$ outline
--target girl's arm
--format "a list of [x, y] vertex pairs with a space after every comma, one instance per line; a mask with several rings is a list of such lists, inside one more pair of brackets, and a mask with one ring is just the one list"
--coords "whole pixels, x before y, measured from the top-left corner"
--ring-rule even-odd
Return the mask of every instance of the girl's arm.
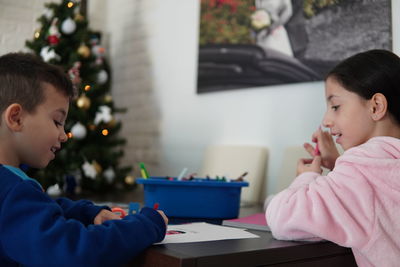
[[350, 166], [338, 166], [326, 176], [322, 176], [318, 173], [314, 172], [306, 172], [298, 176], [290, 186], [285, 190], [276, 195], [269, 204], [266, 211], [267, 221], [275, 238], [286, 240], [312, 240], [316, 238], [320, 238], [332, 241], [343, 246], [350, 246], [364, 244], [368, 241], [369, 235], [372, 231], [374, 213], [373, 196], [369, 184], [361, 177], [354, 176], [355, 170]]

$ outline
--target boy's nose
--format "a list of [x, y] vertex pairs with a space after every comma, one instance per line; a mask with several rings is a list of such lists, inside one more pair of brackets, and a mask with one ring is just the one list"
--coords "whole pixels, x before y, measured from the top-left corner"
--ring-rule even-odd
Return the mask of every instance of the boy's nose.
[[64, 130], [63, 130], [61, 134], [59, 139], [61, 143], [62, 142], [66, 142], [68, 139], [68, 137]]

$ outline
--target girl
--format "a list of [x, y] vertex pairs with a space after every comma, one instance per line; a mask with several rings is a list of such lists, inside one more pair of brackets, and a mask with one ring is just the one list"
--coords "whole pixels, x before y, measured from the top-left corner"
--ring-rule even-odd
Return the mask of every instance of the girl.
[[[310, 144], [304, 145], [314, 159], [301, 159], [298, 164], [298, 175], [289, 187], [272, 198], [267, 208], [266, 217], [275, 238], [290, 240], [312, 240], [325, 239], [346, 247], [351, 247], [358, 266], [397, 266], [400, 261], [400, 240], [397, 235], [400, 231], [400, 152], [400, 109], [398, 105], [400, 97], [400, 58], [391, 52], [383, 50], [371, 50], [353, 56], [340, 63], [327, 75], [325, 87], [327, 109], [322, 122], [324, 126], [330, 129], [330, 134], [319, 129], [313, 135], [313, 141], [317, 142], [320, 153], [316, 153]], [[333, 141], [332, 135], [345, 151], [340, 157]], [[332, 169], [326, 176], [321, 176], [321, 166]]]

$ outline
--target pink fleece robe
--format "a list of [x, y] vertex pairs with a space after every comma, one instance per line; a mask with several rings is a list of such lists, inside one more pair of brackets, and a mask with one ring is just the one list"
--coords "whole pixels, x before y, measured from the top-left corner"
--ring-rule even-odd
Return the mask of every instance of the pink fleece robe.
[[267, 208], [266, 215], [267, 221], [275, 238], [286, 240], [312, 240], [325, 239], [346, 247], [351, 247], [358, 266], [400, 266], [400, 139], [389, 137], [374, 137], [364, 144], [350, 149], [337, 159], [334, 169], [325, 176], [312, 172], [307, 172], [298, 176], [289, 187], [273, 197]]

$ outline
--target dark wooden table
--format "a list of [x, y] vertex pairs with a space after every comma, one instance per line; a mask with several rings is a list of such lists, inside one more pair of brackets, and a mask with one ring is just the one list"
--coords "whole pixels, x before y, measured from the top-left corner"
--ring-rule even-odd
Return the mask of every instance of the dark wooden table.
[[281, 241], [273, 239], [270, 232], [256, 231], [251, 232], [260, 236], [260, 238], [240, 239], [178, 244], [172, 244], [154, 245], [148, 249], [132, 261], [128, 266], [176, 267], [174, 266], [187, 267], [200, 267], [205, 266], [209, 267], [234, 266], [240, 267], [261, 266], [309, 266], [320, 267], [338, 266], [342, 267], [351, 266], [357, 266], [352, 253], [350, 249], [344, 248], [336, 245], [330, 242], [293, 242]]
[[[147, 249], [140, 255], [132, 260], [127, 266], [171, 267], [222, 267], [227, 266], [231, 267], [274, 266], [309, 267], [307, 266], [320, 267], [338, 267], [357, 266], [352, 253], [350, 249], [342, 247], [330, 242], [294, 242], [275, 240], [269, 232], [250, 230], [249, 231], [261, 237], [257, 238], [226, 240], [191, 243], [154, 245]], [[132, 201], [143, 202], [143, 193], [141, 188], [136, 188], [131, 192], [126, 194], [106, 196], [104, 195], [97, 198], [93, 198], [94, 201], [106, 201], [126, 203]], [[262, 211], [261, 205], [241, 207], [239, 217], [242, 217]], [[183, 223], [186, 219], [178, 219], [170, 218], [170, 222], [175, 223]], [[206, 222], [220, 224], [221, 221], [206, 220]], [[200, 218], [194, 221], [202, 221]]]

